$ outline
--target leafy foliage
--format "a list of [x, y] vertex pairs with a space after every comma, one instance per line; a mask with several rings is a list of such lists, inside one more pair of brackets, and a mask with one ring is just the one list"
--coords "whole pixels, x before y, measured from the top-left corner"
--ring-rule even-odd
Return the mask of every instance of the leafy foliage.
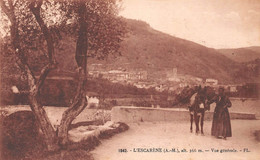
[[[119, 9], [118, 5], [117, 0], [106, 0], [108, 1], [98, 0], [94, 1], [90, 0], [85, 0], [86, 8], [86, 20], [87, 24], [88, 52], [88, 57], [94, 57], [100, 59], [104, 59], [110, 54], [119, 53], [120, 46], [120, 42], [122, 42], [125, 36], [126, 32], [126, 24], [121, 17], [117, 17]], [[79, 29], [78, 21], [79, 21], [77, 11], [79, 7], [78, 1], [71, 0], [73, 1], [65, 1], [60, 4], [60, 9], [63, 11], [67, 11], [65, 15], [68, 19], [63, 19], [61, 23], [62, 24], [61, 28], [66, 32], [76, 37]]]

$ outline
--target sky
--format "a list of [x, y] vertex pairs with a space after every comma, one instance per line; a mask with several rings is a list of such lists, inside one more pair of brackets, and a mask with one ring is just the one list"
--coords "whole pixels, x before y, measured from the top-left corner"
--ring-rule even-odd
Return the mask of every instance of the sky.
[[236, 48], [252, 46], [260, 46], [260, 0], [123, 0], [122, 9], [120, 15], [127, 18], [142, 20], [150, 24], [151, 27], [155, 29], [174, 36], [185, 39], [190, 40], [211, 48]]

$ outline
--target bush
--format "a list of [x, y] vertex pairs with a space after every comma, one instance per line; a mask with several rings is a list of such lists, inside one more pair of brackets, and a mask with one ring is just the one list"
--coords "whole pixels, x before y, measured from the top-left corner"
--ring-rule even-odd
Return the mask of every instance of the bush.
[[1, 126], [1, 132], [2, 142], [1, 140], [2, 146], [2, 155], [2, 159], [21, 159], [35, 155], [38, 155], [43, 153], [44, 149], [44, 144], [37, 125], [36, 120], [32, 112], [30, 111], [18, 111], [8, 116], [3, 118]]

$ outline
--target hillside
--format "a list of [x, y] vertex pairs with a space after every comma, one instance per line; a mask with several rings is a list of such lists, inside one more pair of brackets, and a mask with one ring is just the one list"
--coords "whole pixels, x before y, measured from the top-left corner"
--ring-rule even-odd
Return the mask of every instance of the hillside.
[[205, 79], [208, 78], [214, 78], [223, 83], [237, 83], [247, 81], [252, 81], [246, 75], [240, 72], [244, 66], [234, 61], [219, 53], [217, 50], [200, 45], [193, 42], [178, 38], [152, 29], [149, 25], [144, 22], [135, 20], [129, 20], [128, 18], [127, 22], [129, 30], [128, 36], [122, 44], [121, 48], [122, 56], [115, 58], [110, 58], [106, 61], [101, 63], [109, 64], [110, 67], [115, 68], [123, 68], [127, 70], [136, 69], [140, 69], [147, 70], [152, 79], [158, 77], [164, 72], [173, 68], [177, 68], [179, 74], [187, 74]]
[[[88, 65], [99, 63], [103, 64], [103, 68], [107, 70], [116, 69], [120, 68], [127, 71], [136, 70], [146, 70], [148, 73], [148, 78], [154, 80], [161, 78], [168, 71], [172, 71], [173, 68], [177, 68], [178, 74], [187, 75], [203, 78], [203, 79], [210, 78], [218, 79], [220, 83], [234, 83], [251, 82], [255, 80], [255, 77], [247, 73], [246, 65], [232, 60], [221, 54], [217, 50], [200, 45], [193, 42], [175, 37], [169, 35], [155, 30], [146, 23], [142, 21], [126, 19], [125, 20], [127, 24], [129, 32], [125, 39], [121, 45], [121, 52], [122, 56], [110, 56], [105, 60], [101, 61], [93, 59], [88, 59]], [[56, 57], [59, 64], [60, 72], [67, 71], [74, 73], [76, 70], [76, 63], [74, 58], [75, 48], [75, 40], [65, 36], [61, 42], [62, 50], [56, 50]], [[39, 72], [43, 62], [40, 57], [40, 62], [35, 62], [32, 66], [36, 72]], [[6, 60], [4, 60], [5, 64], [11, 64], [11, 57]], [[253, 48], [253, 49], [257, 51], [258, 48]]]
[[235, 61], [240, 62], [247, 62], [252, 61], [258, 58], [260, 58], [260, 46], [255, 46], [253, 47], [240, 48], [234, 49], [219, 49], [218, 51], [227, 57]]

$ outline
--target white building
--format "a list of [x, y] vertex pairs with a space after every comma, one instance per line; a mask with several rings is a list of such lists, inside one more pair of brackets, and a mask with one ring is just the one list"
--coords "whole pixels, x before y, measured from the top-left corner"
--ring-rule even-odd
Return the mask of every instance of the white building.
[[206, 85], [218, 85], [218, 80], [214, 79], [206, 79]]

